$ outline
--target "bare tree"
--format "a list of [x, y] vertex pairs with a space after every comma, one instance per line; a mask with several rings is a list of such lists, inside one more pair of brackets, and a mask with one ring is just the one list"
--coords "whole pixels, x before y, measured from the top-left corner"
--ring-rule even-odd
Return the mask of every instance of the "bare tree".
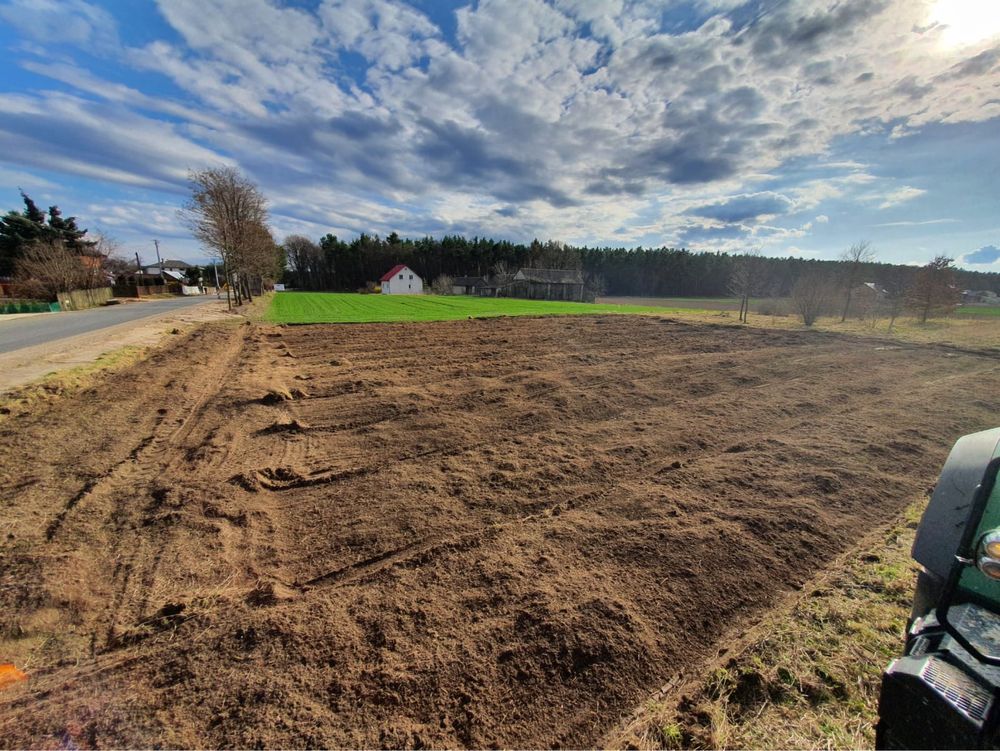
[[453, 278], [447, 275], [443, 274], [434, 279], [431, 285], [431, 291], [436, 295], [451, 295], [453, 292]]
[[748, 321], [749, 299], [753, 296], [759, 294], [764, 283], [764, 267], [759, 250], [753, 249], [734, 257], [734, 261], [729, 280], [729, 292], [740, 299], [739, 321], [744, 323]]
[[583, 297], [585, 302], [596, 302], [597, 299], [605, 294], [607, 289], [607, 284], [605, 278], [601, 275], [595, 272], [584, 272], [584, 282]]
[[231, 307], [230, 290], [234, 291], [237, 305], [241, 304], [245, 293], [249, 293], [249, 279], [257, 269], [253, 267], [255, 255], [264, 246], [262, 229], [266, 231], [268, 215], [266, 200], [256, 185], [234, 167], [216, 167], [190, 172], [189, 177], [193, 195], [181, 211], [195, 236], [212, 257], [222, 261], [228, 286], [227, 299]]
[[882, 277], [881, 282], [882, 294], [878, 302], [878, 306], [882, 314], [886, 315], [889, 319], [888, 332], [892, 331], [896, 319], [902, 314], [906, 304], [909, 277], [904, 269], [897, 267], [890, 267], [889, 272]]
[[816, 269], [811, 269], [804, 272], [796, 282], [792, 290], [792, 305], [796, 313], [801, 316], [805, 326], [812, 326], [821, 314], [827, 309], [830, 295], [830, 285], [826, 275]]
[[248, 300], [252, 300], [252, 293], [262, 294], [266, 286], [276, 280], [281, 273], [279, 248], [269, 228], [263, 222], [252, 222], [246, 234], [246, 242], [240, 255], [239, 266], [242, 271], [242, 288]]
[[918, 270], [906, 294], [906, 304], [914, 313], [921, 323], [925, 323], [931, 316], [948, 314], [954, 310], [960, 298], [960, 293], [955, 284], [953, 259], [943, 256], [938, 256]]
[[89, 280], [89, 272], [79, 256], [71, 251], [60, 239], [45, 241], [37, 241], [26, 247], [16, 265], [17, 277], [24, 284], [32, 282], [52, 299], [57, 299], [59, 293], [84, 288]]
[[87, 257], [97, 259], [93, 261], [86, 261], [85, 264], [91, 277], [89, 287], [105, 286], [116, 278], [134, 271], [134, 260], [130, 261], [122, 251], [120, 242], [112, 236], [99, 230], [90, 234], [93, 244], [87, 252]]
[[319, 245], [303, 235], [290, 235], [283, 243], [290, 271], [296, 287], [309, 290], [323, 289], [322, 280], [322, 250]]
[[840, 259], [847, 264], [846, 272], [844, 277], [845, 289], [845, 299], [842, 313], [841, 322], [845, 322], [849, 311], [853, 291], [855, 286], [860, 282], [863, 265], [874, 262], [876, 255], [867, 241], [859, 241], [842, 253]]
[[504, 261], [498, 261], [492, 268], [493, 280], [497, 288], [497, 296], [501, 296], [501, 290], [505, 290], [513, 281], [516, 272]]

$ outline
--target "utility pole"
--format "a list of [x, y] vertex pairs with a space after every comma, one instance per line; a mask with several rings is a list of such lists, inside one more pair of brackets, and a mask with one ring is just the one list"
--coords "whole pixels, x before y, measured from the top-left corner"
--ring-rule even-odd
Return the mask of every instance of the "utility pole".
[[154, 239], [154, 244], [156, 251], [157, 260], [159, 272], [159, 276], [162, 283], [163, 272], [163, 268], [162, 261], [160, 256], [158, 240]]
[[[213, 262], [213, 267], [215, 279], [215, 284], [217, 292], [217, 299], [221, 299], [221, 290], [219, 280], [217, 263]], [[228, 289], [227, 291], [227, 300], [228, 298]]]
[[137, 271], [135, 279], [135, 295], [137, 299], [141, 297], [139, 289], [140, 285], [142, 281], [142, 275], [143, 271], [140, 258], [138, 252], [135, 252], [135, 256], [137, 265]]

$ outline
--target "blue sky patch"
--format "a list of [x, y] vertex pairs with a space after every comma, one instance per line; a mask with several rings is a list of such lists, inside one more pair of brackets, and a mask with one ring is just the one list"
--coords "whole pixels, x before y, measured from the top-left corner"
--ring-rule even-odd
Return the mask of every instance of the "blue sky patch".
[[577, 244], [672, 245], [716, 252], [756, 247], [766, 254], [833, 258], [857, 240], [869, 240], [882, 260], [917, 264], [943, 252], [970, 268], [1000, 270], [996, 156], [1000, 149], [1000, 20], [947, 0], [681, 0], [481, 0], [472, 3], [419, 0], [160, 0], [154, 4], [89, 0], [0, 0], [0, 52], [6, 73], [0, 88], [0, 192], [9, 208], [19, 207], [19, 187], [146, 254], [153, 237], [169, 244], [171, 255], [195, 261], [205, 256], [177, 217], [191, 169], [234, 163], [260, 184], [269, 199], [276, 235], [465, 233], [522, 241], [551, 238]]

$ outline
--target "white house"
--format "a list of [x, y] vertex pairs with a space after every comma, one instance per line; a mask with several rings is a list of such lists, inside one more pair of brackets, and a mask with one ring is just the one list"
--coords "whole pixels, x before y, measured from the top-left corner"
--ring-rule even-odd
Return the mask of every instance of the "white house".
[[423, 289], [422, 279], [406, 265], [398, 264], [380, 278], [381, 294], [423, 294]]

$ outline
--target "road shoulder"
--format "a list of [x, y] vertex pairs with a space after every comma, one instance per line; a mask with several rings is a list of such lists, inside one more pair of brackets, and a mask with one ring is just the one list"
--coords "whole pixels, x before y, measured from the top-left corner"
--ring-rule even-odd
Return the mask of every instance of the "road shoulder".
[[127, 347], [143, 349], [157, 344], [174, 330], [180, 331], [205, 322], [232, 319], [235, 315], [227, 312], [225, 301], [213, 301], [196, 306], [110, 326], [100, 330], [20, 349], [0, 355], [0, 395], [6, 395], [14, 390], [68, 371], [92, 365], [110, 354]]

